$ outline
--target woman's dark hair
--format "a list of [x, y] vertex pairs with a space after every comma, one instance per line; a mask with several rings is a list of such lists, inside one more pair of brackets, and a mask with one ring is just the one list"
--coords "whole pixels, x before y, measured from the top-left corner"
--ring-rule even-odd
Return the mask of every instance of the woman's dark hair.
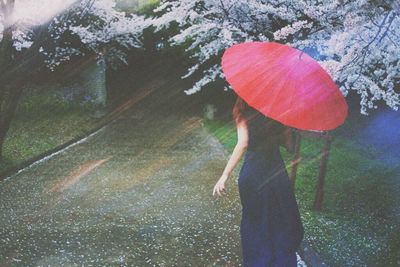
[[250, 108], [248, 104], [239, 96], [237, 96], [237, 98], [233, 107], [232, 113], [233, 117], [236, 122], [240, 122], [241, 120], [246, 119], [244, 115], [245, 112]]
[[263, 115], [255, 109], [249, 105], [239, 96], [237, 96], [237, 98], [233, 107], [232, 114], [235, 122], [239, 122], [243, 120], [249, 121], [250, 120], [255, 118], [255, 117]]
[[[283, 146], [289, 151], [293, 152], [294, 139], [293, 141], [294, 136], [292, 134], [291, 128], [285, 126], [279, 122], [270, 118], [262, 116], [264, 118], [264, 122], [268, 122], [264, 125], [265, 129], [269, 129], [268, 132], [272, 133], [277, 138], [279, 143]], [[232, 114], [235, 122], [239, 122], [243, 120], [247, 121], [258, 115], [263, 115], [250, 106], [238, 95], [233, 107]], [[252, 109], [255, 111], [251, 117], [246, 113]]]

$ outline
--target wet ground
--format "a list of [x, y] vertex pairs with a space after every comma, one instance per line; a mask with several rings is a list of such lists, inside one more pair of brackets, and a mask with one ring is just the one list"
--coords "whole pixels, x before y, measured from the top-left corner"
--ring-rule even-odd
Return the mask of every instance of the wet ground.
[[5, 180], [0, 182], [0, 266], [241, 266], [241, 252], [239, 230], [241, 209], [237, 185], [238, 167], [227, 182], [228, 194], [222, 198], [212, 197], [212, 189], [225, 167], [228, 155], [220, 143], [203, 128], [200, 116], [184, 115], [184, 107], [170, 101], [163, 90], [152, 93], [134, 104], [124, 115], [81, 143], [74, 145], [42, 162], [36, 164]]

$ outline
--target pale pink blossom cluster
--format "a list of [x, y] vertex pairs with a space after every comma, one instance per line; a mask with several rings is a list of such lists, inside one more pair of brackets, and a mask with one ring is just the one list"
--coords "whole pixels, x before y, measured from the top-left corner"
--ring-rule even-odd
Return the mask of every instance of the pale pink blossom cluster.
[[[397, 109], [400, 104], [399, 88], [400, 84], [400, 4], [396, 1], [388, 2], [384, 5], [377, 5], [374, 1], [360, 0], [351, 1], [335, 0], [299, 0], [295, 1], [279, 0], [260, 1], [256, 0], [163, 0], [155, 10], [157, 16], [145, 18], [133, 14], [128, 16], [124, 12], [116, 11], [114, 0], [45, 0], [41, 1], [31, 0], [16, 0], [16, 15], [13, 22], [18, 21], [13, 38], [16, 49], [20, 50], [28, 48], [32, 45], [32, 33], [27, 25], [43, 21], [40, 14], [32, 14], [41, 10], [38, 6], [54, 7], [54, 11], [43, 14], [48, 19], [50, 13], [61, 14], [52, 21], [49, 27], [54, 45], [51, 51], [45, 46], [38, 51], [47, 57], [46, 63], [53, 68], [72, 56], [83, 52], [65, 44], [59, 45], [60, 36], [69, 31], [78, 36], [87, 49], [101, 56], [105, 49], [110, 58], [124, 62], [127, 56], [124, 49], [141, 46], [142, 30], [152, 25], [156, 31], [169, 26], [172, 22], [178, 23], [181, 31], [167, 40], [173, 45], [180, 45], [190, 40], [191, 44], [186, 50], [196, 61], [181, 78], [186, 78], [202, 70], [202, 77], [192, 88], [184, 91], [188, 94], [195, 93], [208, 84], [223, 77], [221, 67], [214, 61], [221, 57], [225, 49], [236, 43], [248, 41], [277, 41], [301, 49], [311, 49], [316, 52], [312, 55], [322, 65], [337, 83], [345, 96], [351, 90], [359, 94], [362, 114], [367, 114], [368, 109], [376, 108], [378, 101], [384, 101], [390, 108]], [[80, 20], [70, 16], [62, 16], [63, 10], [73, 4], [75, 15], [84, 16], [95, 20]], [[0, 29], [4, 28], [5, 23], [0, 13]]]
[[[117, 44], [122, 48], [128, 49], [134, 47], [139, 47], [142, 45], [140, 38], [144, 28], [148, 27], [142, 16], [132, 14], [128, 15], [115, 9], [116, 4], [114, 0], [44, 0], [40, 1], [32, 0], [17, 0], [12, 17], [14, 46], [19, 51], [30, 47], [33, 43], [32, 27], [44, 23], [49, 23], [48, 29], [51, 39], [46, 41], [48, 46], [41, 46], [38, 52], [45, 56], [45, 62], [50, 69], [54, 69], [64, 61], [70, 60], [71, 56], [78, 55], [84, 55], [84, 52], [75, 47], [69, 47], [69, 45], [60, 43], [61, 36], [66, 32], [70, 32], [79, 37], [81, 41], [85, 46], [86, 51], [90, 51], [98, 55], [103, 55], [106, 48], [109, 61], [118, 60], [125, 63], [127, 55], [120, 49], [109, 45], [110, 43]], [[3, 33], [4, 22], [0, 13], [0, 32]], [[54, 45], [48, 45], [51, 41]], [[0, 34], [0, 41], [2, 37]]]
[[305, 20], [298, 20], [300, 21], [296, 21], [291, 24], [280, 29], [275, 32], [274, 33], [274, 40], [281, 40], [285, 39], [290, 35], [292, 35], [296, 33], [305, 28], [311, 28], [313, 23]]
[[[361, 113], [367, 114], [369, 109], [377, 107], [378, 101], [383, 101], [394, 110], [400, 105], [400, 11], [399, 4], [394, 2], [385, 8], [370, 1], [362, 0], [351, 1], [331, 0], [316, 1], [312, 0], [289, 1], [285, 0], [258, 1], [254, 0], [187, 0], [175, 1], [163, 0], [157, 10], [161, 15], [151, 19], [151, 23], [158, 29], [166, 27], [172, 22], [178, 22], [182, 30], [169, 41], [176, 46], [189, 39], [193, 41], [187, 50], [197, 61], [182, 78], [189, 77], [214, 58], [222, 56], [223, 51], [233, 44], [252, 40], [271, 41], [278, 41], [300, 49], [310, 48], [317, 52], [313, 56], [338, 84], [343, 94], [347, 95], [351, 89], [360, 95]], [[223, 76], [219, 67], [212, 65], [209, 69], [203, 72], [203, 76], [192, 88], [185, 91], [188, 95], [197, 92], [204, 86]]]
[[[125, 49], [142, 46], [140, 39], [143, 29], [148, 26], [145, 22], [143, 17], [132, 14], [128, 15], [115, 9], [116, 3], [112, 0], [80, 0], [77, 8], [79, 12], [86, 13], [86, 17], [95, 17], [95, 21], [86, 22], [72, 19], [63, 19], [57, 20], [57, 17], [53, 22], [53, 26], [56, 30], [56, 35], [60, 35], [66, 31], [70, 31], [78, 36], [83, 44], [91, 51], [100, 56], [107, 55], [108, 62], [114, 67], [115, 62], [127, 63]], [[61, 62], [63, 58], [67, 58], [72, 54], [67, 54], [72, 50], [60, 50], [66, 53], [50, 53], [51, 57], [48, 62], [53, 63]], [[118, 49], [114, 46], [108, 45], [113, 42], [124, 49]], [[54, 68], [54, 64], [50, 64], [50, 67]]]

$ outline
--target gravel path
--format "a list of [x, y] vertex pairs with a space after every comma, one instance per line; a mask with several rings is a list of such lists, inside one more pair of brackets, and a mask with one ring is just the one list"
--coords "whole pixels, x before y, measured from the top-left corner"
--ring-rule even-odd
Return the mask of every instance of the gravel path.
[[227, 182], [228, 194], [223, 198], [212, 197], [212, 188], [222, 172], [229, 156], [221, 144], [202, 127], [202, 118], [191, 115], [183, 115], [186, 107], [176, 102], [172, 103], [165, 93], [169, 88], [165, 90], [155, 90], [142, 100], [135, 103], [119, 118], [86, 140], [71, 147], [0, 182], [0, 266], [204, 266], [241, 266], [241, 252], [239, 230], [241, 209], [237, 185], [238, 167]]

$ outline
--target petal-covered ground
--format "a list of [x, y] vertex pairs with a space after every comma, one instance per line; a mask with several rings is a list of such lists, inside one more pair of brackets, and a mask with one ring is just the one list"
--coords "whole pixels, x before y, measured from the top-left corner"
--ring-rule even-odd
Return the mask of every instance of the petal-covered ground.
[[241, 266], [241, 252], [239, 230], [241, 209], [237, 185], [238, 167], [227, 182], [228, 194], [221, 198], [212, 196], [212, 189], [222, 172], [229, 155], [221, 144], [203, 128], [201, 117], [184, 114], [184, 102], [171, 102], [162, 90], [155, 90], [139, 101], [131, 101], [132, 105], [123, 115], [88, 138], [0, 182], [0, 266]]

